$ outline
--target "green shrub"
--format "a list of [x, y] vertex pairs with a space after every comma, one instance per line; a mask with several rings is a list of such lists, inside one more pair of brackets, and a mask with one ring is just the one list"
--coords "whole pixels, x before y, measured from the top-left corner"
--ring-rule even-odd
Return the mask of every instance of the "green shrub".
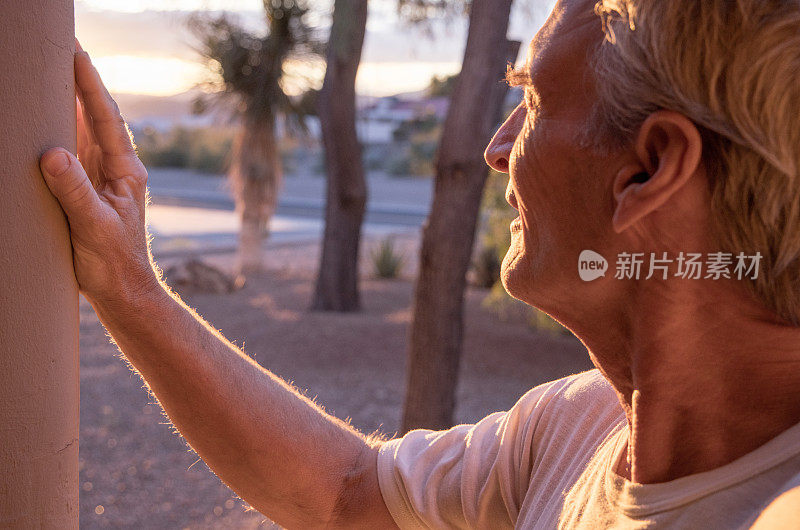
[[285, 136], [279, 140], [279, 147], [282, 165], [284, 174], [323, 175], [325, 170], [324, 163], [324, 153], [321, 145], [310, 141], [306, 138], [297, 136]]
[[[221, 127], [189, 128], [178, 126], [165, 133], [149, 128], [134, 131], [138, 153], [144, 164], [151, 167], [168, 167], [192, 169], [208, 173], [221, 174], [225, 173], [228, 167], [230, 153], [236, 131], [236, 127]], [[310, 145], [291, 138], [283, 138], [279, 145], [284, 172], [289, 173], [300, 172], [321, 175], [324, 171], [324, 158], [321, 146]]]
[[417, 137], [413, 139], [410, 145], [410, 171], [412, 175], [433, 177], [435, 171], [435, 159], [438, 148], [438, 138], [430, 139]]
[[499, 281], [501, 265], [497, 249], [491, 246], [481, 246], [472, 264], [473, 272], [473, 282], [475, 286], [487, 289], [491, 288]]
[[155, 167], [172, 167], [194, 169], [200, 171], [219, 174], [225, 172], [234, 134], [234, 129], [224, 127], [190, 128], [177, 126], [167, 132], [160, 132], [151, 128], [146, 128], [140, 131], [135, 131], [135, 138], [139, 155], [145, 165]]
[[394, 244], [394, 240], [390, 237], [384, 239], [372, 253], [372, 260], [374, 267], [376, 277], [384, 279], [396, 279], [399, 275], [404, 263], [404, 257], [396, 251]]
[[403, 177], [410, 176], [412, 172], [411, 167], [411, 159], [408, 147], [401, 144], [396, 146], [386, 158], [384, 162], [384, 170], [389, 174], [398, 177]]

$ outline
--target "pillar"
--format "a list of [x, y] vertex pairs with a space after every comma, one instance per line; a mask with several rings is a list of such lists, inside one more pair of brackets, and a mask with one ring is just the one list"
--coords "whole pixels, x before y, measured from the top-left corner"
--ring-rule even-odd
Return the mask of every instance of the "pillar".
[[78, 357], [78, 298], [66, 221], [59, 206], [46, 187], [39, 170], [38, 159], [47, 148], [59, 146], [75, 151], [76, 133], [73, 63], [74, 37], [73, 0], [2, 0], [0, 7], [0, 205], [0, 528], [78, 528], [78, 450], [79, 398]]

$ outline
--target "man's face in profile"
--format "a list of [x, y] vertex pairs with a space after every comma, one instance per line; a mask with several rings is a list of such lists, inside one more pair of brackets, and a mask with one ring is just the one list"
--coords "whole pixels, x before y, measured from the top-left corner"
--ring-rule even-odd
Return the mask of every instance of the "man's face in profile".
[[556, 315], [570, 293], [569, 286], [581, 283], [576, 271], [577, 257], [583, 249], [602, 250], [611, 233], [607, 220], [612, 214], [613, 200], [607, 185], [613, 172], [613, 160], [585, 147], [585, 135], [594, 104], [593, 77], [586, 60], [603, 38], [600, 20], [593, 12], [594, 1], [569, 0], [559, 2], [543, 27], [530, 44], [525, 64], [515, 77], [525, 90], [524, 100], [497, 133], [487, 150], [487, 161], [497, 170], [510, 173], [506, 196], [510, 204], [519, 211], [519, 216], [511, 225], [511, 246], [504, 260], [502, 274], [503, 283], [510, 294]]

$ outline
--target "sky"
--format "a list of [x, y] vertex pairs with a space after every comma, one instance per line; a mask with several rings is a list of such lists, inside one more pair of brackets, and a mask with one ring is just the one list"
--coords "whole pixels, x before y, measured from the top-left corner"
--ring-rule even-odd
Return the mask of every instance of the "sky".
[[[75, 0], [76, 35], [89, 53], [111, 92], [166, 96], [188, 91], [207, 78], [208, 74], [192, 47], [192, 38], [184, 22], [192, 12], [208, 10], [233, 12], [249, 27], [255, 30], [263, 29], [262, 0]], [[357, 90], [361, 95], [380, 96], [419, 90], [427, 86], [433, 74], [441, 76], [458, 72], [465, 43], [467, 22], [466, 18], [448, 21], [434, 20], [430, 32], [405, 26], [396, 18], [396, 0], [370, 0], [367, 31], [357, 83]], [[520, 61], [524, 58], [525, 48], [543, 22], [553, 4], [553, 0], [516, 0], [508, 37], [523, 41]], [[332, 0], [317, 0], [316, 4], [323, 10]]]

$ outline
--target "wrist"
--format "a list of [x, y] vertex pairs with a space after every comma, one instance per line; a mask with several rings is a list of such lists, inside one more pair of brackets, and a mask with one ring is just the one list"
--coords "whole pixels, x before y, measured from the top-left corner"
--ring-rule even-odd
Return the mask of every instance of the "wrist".
[[113, 282], [111, 287], [104, 288], [101, 292], [84, 292], [85, 297], [95, 308], [117, 312], [135, 309], [145, 304], [150, 300], [167, 295], [165, 287], [159, 279], [157, 272], [151, 267], [146, 267], [139, 271], [130, 271], [121, 275], [118, 280]]

